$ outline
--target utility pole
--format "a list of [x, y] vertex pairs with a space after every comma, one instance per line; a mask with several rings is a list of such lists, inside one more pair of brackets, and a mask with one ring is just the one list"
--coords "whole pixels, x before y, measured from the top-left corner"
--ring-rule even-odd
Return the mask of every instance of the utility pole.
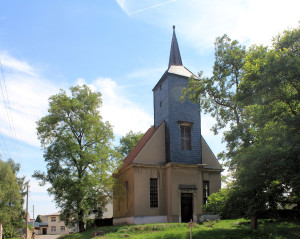
[[26, 222], [26, 239], [28, 238], [28, 189], [29, 185], [27, 182], [27, 195], [26, 210], [26, 220], [25, 218]]
[[34, 210], [34, 204], [33, 207], [33, 231], [35, 227], [35, 223]]

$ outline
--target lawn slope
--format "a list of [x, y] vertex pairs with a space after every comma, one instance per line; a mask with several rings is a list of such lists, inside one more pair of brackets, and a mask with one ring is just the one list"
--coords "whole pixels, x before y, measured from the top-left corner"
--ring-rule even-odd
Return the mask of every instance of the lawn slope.
[[[241, 219], [235, 220], [226, 220], [206, 222], [200, 225], [197, 223], [193, 229], [193, 239], [201, 238], [210, 239], [216, 238], [221, 239], [226, 239], [230, 238], [234, 239], [247, 238], [251, 239], [254, 238], [272, 238], [281, 239], [285, 238], [300, 239], [300, 225], [298, 221], [286, 221], [264, 220], [259, 221], [259, 230], [250, 230], [250, 224], [249, 220]], [[88, 239], [92, 238], [95, 231], [101, 231], [105, 232], [105, 236], [94, 237], [96, 239], [109, 239], [120, 238], [143, 239], [182, 239], [189, 238], [189, 227], [184, 223], [169, 223], [167, 224], [148, 224], [142, 225], [120, 226], [116, 226], [95, 228], [82, 233], [79, 233], [63, 236], [62, 239]]]

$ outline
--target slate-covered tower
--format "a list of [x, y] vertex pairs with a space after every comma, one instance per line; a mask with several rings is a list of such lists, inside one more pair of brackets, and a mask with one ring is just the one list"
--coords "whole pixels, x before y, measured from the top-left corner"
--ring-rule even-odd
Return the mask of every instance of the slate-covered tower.
[[183, 94], [182, 89], [188, 86], [188, 78], [194, 76], [188, 69], [183, 66], [177, 40], [175, 32], [175, 26], [173, 26], [173, 34], [170, 53], [169, 64], [168, 68], [156, 85], [153, 90], [154, 100], [154, 125], [156, 129], [164, 120], [166, 127], [166, 158], [167, 162], [173, 162], [191, 164], [202, 164], [201, 135], [201, 125], [199, 105], [193, 103], [186, 99], [183, 103], [180, 98]]

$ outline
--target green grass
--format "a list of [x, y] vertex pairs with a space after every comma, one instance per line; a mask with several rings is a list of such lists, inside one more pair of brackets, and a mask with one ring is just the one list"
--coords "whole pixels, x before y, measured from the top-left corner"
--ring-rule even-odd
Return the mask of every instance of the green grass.
[[[300, 223], [295, 221], [291, 221], [259, 220], [259, 228], [256, 230], [250, 230], [250, 220], [238, 219], [236, 220], [226, 220], [206, 222], [200, 225], [196, 223], [193, 229], [193, 239], [201, 238], [210, 239], [216, 238], [221, 239], [238, 239], [243, 238], [250, 239], [269, 238], [284, 239], [282, 238], [300, 239]], [[73, 234], [61, 237], [64, 239], [88, 239], [93, 238], [93, 234], [96, 231], [104, 231], [106, 235], [98, 237], [94, 237], [96, 239], [113, 239], [120, 238], [143, 239], [182, 239], [189, 238], [189, 228], [186, 223], [170, 223], [166, 224], [148, 224], [142, 225], [120, 226], [116, 226], [95, 228], [86, 232]]]

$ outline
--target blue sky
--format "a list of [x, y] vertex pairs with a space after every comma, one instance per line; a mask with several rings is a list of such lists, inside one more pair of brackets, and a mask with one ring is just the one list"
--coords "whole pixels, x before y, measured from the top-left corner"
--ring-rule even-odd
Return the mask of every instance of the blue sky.
[[[104, 101], [101, 111], [104, 119], [110, 121], [114, 128], [116, 139], [130, 131], [146, 131], [153, 123], [153, 109], [152, 88], [167, 68], [172, 34], [172, 25], [176, 25], [176, 33], [182, 58], [183, 64], [195, 74], [202, 69], [206, 75], [210, 75], [214, 59], [214, 41], [216, 37], [226, 34], [246, 45], [257, 44], [270, 45], [271, 38], [288, 27], [298, 26], [300, 4], [298, 0], [281, 1], [277, 0], [212, 0], [208, 1], [200, 0], [97, 0], [84, 1], [72, 0], [38, 1], [2, 0], [0, 15], [0, 56], [3, 72], [0, 76], [1, 87], [0, 96], [0, 152], [4, 160], [11, 157], [21, 164], [21, 174], [26, 176], [30, 181], [30, 194], [29, 209], [35, 204], [35, 214], [46, 214], [58, 211], [46, 191], [46, 187], [39, 187], [37, 183], [31, 176], [35, 170], [46, 170], [39, 142], [36, 135], [35, 122], [47, 113], [48, 98], [62, 89], [67, 90], [70, 86], [85, 83], [94, 89], [101, 92]], [[215, 154], [225, 149], [221, 142], [221, 136], [214, 136], [209, 130], [213, 122], [210, 117], [202, 115], [202, 132]], [[12, 127], [8, 122], [14, 123]]]

